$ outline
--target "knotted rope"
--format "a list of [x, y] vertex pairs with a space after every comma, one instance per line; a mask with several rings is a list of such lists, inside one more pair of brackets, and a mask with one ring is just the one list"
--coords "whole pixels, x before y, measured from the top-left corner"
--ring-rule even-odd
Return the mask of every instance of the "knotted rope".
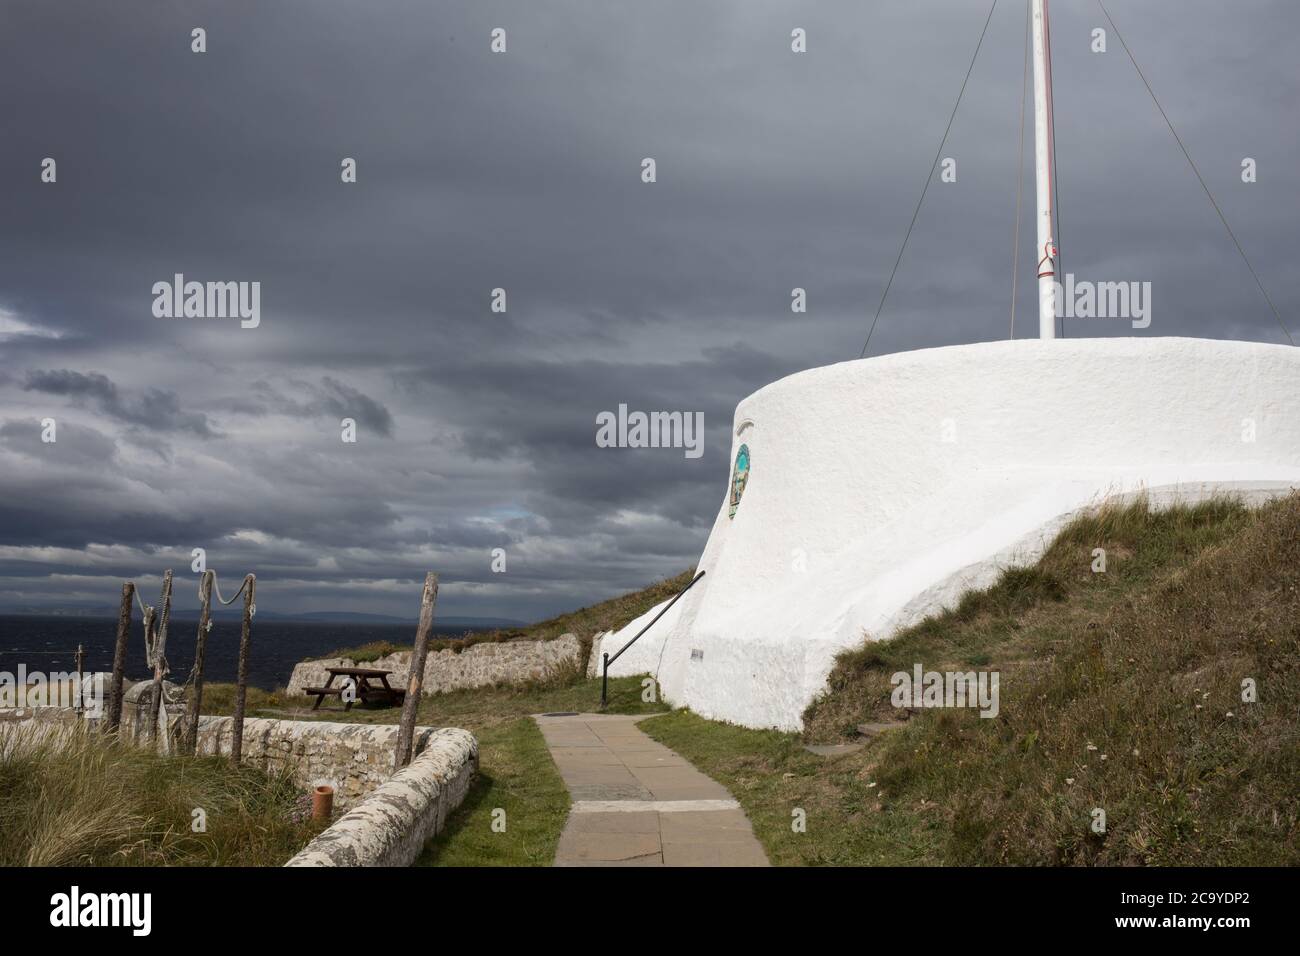
[[[144, 603], [139, 588], [132, 583], [137, 603], [141, 610], [144, 627], [146, 664], [163, 678], [171, 673], [165, 654], [166, 632], [168, 621], [163, 621], [158, 632], [153, 633], [153, 624], [157, 613], [155, 607]], [[167, 704], [176, 705], [183, 701], [197, 676], [197, 659], [184, 682], [178, 687], [167, 688], [165, 684], [161, 684], [158, 705], [160, 726], [166, 728], [169, 722]], [[249, 606], [249, 617], [255, 616], [256, 610], [255, 600], [256, 578], [252, 572], [246, 575], [239, 590], [228, 600], [223, 597], [220, 590], [216, 570], [210, 570], [213, 590], [222, 605], [230, 605], [248, 589], [250, 599]], [[165, 732], [161, 735], [163, 753], [170, 753], [170, 735]], [[200, 576], [199, 595], [202, 600], [202, 576]], [[206, 628], [210, 631], [213, 622], [209, 618]]]

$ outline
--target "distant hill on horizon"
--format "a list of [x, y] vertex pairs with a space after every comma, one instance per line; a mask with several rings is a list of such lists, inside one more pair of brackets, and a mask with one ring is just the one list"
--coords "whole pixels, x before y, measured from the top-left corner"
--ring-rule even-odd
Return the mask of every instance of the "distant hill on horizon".
[[[417, 623], [417, 617], [406, 618], [392, 615], [344, 611], [329, 611], [284, 613], [258, 609], [257, 620], [293, 623], [304, 623], [408, 625], [414, 627]], [[0, 615], [77, 618], [116, 618], [119, 610], [115, 607], [100, 605], [96, 606], [51, 608], [15, 607], [0, 607]], [[435, 614], [434, 625], [440, 627], [463, 627], [470, 629], [514, 628], [528, 626], [528, 622], [505, 618], [466, 616], [439, 616]], [[212, 613], [215, 618], [239, 617], [243, 608], [238, 604], [230, 606], [213, 606]], [[198, 608], [172, 608], [172, 618], [178, 620], [198, 619]], [[138, 610], [132, 615], [138, 619]]]

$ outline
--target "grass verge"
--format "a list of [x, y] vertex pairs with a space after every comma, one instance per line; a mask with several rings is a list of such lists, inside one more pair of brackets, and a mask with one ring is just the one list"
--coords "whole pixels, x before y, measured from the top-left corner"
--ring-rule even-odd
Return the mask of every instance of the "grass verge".
[[[301, 849], [318, 830], [307, 819], [306, 795], [289, 776], [270, 774], [248, 766], [233, 768], [222, 759], [161, 756], [117, 741], [79, 725], [61, 728], [59, 733], [40, 733], [50, 728], [12, 727], [0, 733], [0, 866], [226, 865], [237, 866], [279, 866]], [[202, 810], [206, 831], [196, 834], [191, 826], [197, 810]]]
[[569, 794], [559, 775], [536, 723], [530, 717], [520, 717], [479, 731], [480, 770], [464, 802], [449, 819], [444, 830], [428, 843], [416, 865], [435, 866], [549, 866], [554, 859], [555, 849], [570, 806]]

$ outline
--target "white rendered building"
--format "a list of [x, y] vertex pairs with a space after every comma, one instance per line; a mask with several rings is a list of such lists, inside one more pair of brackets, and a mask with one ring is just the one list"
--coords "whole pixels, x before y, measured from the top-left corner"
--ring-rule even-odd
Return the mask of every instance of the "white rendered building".
[[[657, 673], [667, 700], [709, 717], [755, 727], [798, 728], [802, 711], [823, 690], [836, 653], [885, 636], [951, 604], [965, 589], [990, 585], [1005, 566], [1034, 562], [1068, 518], [1112, 495], [1147, 491], [1155, 501], [1194, 500], [1225, 490], [1257, 499], [1300, 487], [1300, 350], [1288, 346], [1181, 338], [1119, 338], [985, 343], [901, 353], [804, 371], [764, 387], [738, 404], [730, 460], [748, 459], [748, 475], [733, 517], [730, 481], [698, 567], [706, 576], [610, 668], [611, 675]], [[658, 613], [659, 607], [603, 640], [595, 652], [613, 654]]]

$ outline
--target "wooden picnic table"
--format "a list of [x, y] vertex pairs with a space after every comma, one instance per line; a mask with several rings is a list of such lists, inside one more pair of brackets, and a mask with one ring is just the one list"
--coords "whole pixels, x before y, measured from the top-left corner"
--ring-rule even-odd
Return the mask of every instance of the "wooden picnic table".
[[[317, 697], [312, 710], [318, 709], [326, 696], [342, 696], [346, 686], [334, 686], [337, 678], [351, 679], [356, 689], [355, 698], [345, 701], [345, 710], [349, 710], [358, 699], [366, 703], [383, 702], [389, 707], [402, 703], [406, 692], [392, 687], [387, 679], [392, 670], [358, 667], [331, 667], [327, 669], [329, 677], [324, 687], [304, 687], [305, 693]], [[379, 685], [370, 683], [377, 680]]]

